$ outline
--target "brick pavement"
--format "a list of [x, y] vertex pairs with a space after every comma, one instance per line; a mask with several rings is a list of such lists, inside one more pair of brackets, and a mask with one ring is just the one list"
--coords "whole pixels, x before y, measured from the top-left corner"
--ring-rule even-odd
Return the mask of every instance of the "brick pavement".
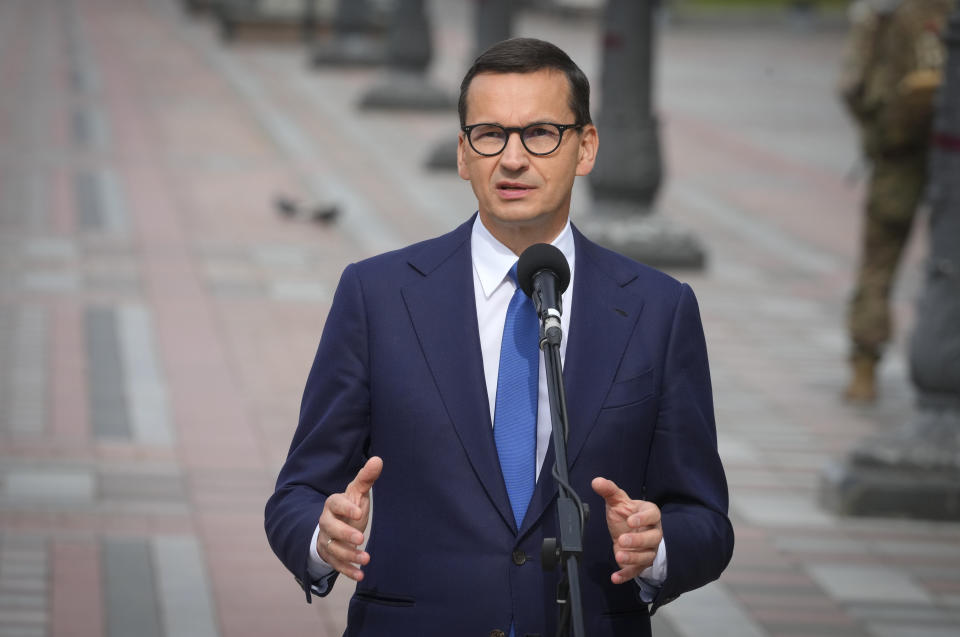
[[[210, 22], [183, 13], [175, 0], [7, 0], [0, 9], [0, 634], [55, 636], [341, 634], [349, 589], [341, 583], [325, 602], [307, 606], [263, 539], [262, 508], [295, 425], [300, 393], [340, 269], [350, 261], [444, 231], [472, 211], [472, 193], [455, 175], [425, 172], [420, 165], [438, 138], [455, 127], [455, 114], [359, 114], [354, 105], [378, 77], [378, 71], [308, 71], [302, 48], [289, 44], [220, 43]], [[668, 181], [659, 205], [674, 221], [696, 230], [711, 251], [708, 271], [676, 274], [692, 283], [700, 299], [712, 362], [721, 450], [728, 472], [738, 542], [733, 562], [722, 579], [667, 606], [654, 620], [661, 636], [954, 635], [960, 627], [960, 525], [904, 520], [840, 519], [820, 509], [813, 498], [820, 469], [864, 435], [899, 423], [911, 413], [904, 354], [923, 249], [922, 232], [914, 239], [897, 295], [898, 341], [882, 372], [883, 399], [875, 409], [849, 409], [835, 398], [844, 375], [843, 305], [850, 282], [862, 186], [845, 180], [856, 158], [853, 134], [831, 93], [840, 41], [836, 30], [796, 31], [774, 25], [758, 29], [671, 28], [661, 38], [658, 83]], [[469, 52], [468, 7], [463, 1], [433, 3], [439, 57], [431, 73], [440, 84], [455, 88]], [[564, 20], [533, 13], [520, 18], [517, 31], [558, 41], [598, 79], [597, 24], [590, 17]], [[343, 216], [332, 227], [278, 216], [271, 206], [276, 195], [340, 204]], [[575, 218], [589, 210], [588, 187], [575, 189]]]

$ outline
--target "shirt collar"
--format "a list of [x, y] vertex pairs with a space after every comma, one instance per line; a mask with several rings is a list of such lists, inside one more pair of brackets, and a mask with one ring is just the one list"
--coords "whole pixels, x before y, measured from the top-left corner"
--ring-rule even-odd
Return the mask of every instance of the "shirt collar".
[[[519, 257], [494, 237], [484, 225], [478, 215], [475, 219], [472, 229], [471, 242], [471, 249], [473, 265], [480, 281], [484, 297], [489, 298], [493, 293], [508, 277], [509, 270]], [[574, 240], [569, 218], [563, 229], [551, 244], [562, 251], [572, 271], [574, 263]]]

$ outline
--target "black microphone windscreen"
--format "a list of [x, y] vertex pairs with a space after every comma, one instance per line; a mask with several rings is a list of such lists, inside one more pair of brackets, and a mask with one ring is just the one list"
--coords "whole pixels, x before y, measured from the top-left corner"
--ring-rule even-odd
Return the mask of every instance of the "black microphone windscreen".
[[542, 270], [550, 270], [557, 276], [558, 280], [557, 294], [563, 294], [570, 282], [570, 272], [568, 263], [561, 250], [550, 244], [539, 243], [530, 246], [519, 257], [517, 272], [518, 284], [528, 296], [532, 295], [535, 275]]

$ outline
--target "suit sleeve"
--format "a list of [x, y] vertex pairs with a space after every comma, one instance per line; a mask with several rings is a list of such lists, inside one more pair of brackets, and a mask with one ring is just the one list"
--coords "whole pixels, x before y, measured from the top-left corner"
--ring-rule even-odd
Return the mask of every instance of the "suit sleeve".
[[[343, 491], [362, 466], [366, 458], [369, 438], [369, 392], [367, 323], [362, 284], [355, 264], [345, 269], [337, 289], [303, 395], [299, 422], [285, 462], [279, 474], [274, 494], [269, 498], [265, 510], [265, 530], [272, 549], [304, 589], [308, 603], [311, 597], [311, 579], [308, 568], [310, 542], [327, 497], [331, 494]], [[335, 577], [328, 580], [324, 595], [332, 588]]]
[[688, 285], [682, 284], [665, 353], [660, 404], [648, 471], [646, 497], [661, 507], [664, 538], [669, 554], [667, 577], [653, 603], [652, 611], [683, 593], [717, 579], [730, 560], [733, 549], [733, 528], [727, 516], [728, 496], [726, 480], [717, 449], [717, 437], [705, 340], [696, 299]]

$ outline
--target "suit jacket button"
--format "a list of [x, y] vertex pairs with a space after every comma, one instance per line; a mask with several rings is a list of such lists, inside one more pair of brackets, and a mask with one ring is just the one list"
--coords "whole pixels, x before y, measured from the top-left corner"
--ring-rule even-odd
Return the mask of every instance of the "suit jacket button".
[[524, 564], [526, 562], [527, 558], [526, 554], [521, 550], [515, 550], [512, 554], [512, 559], [514, 563], [519, 566]]
[[490, 637], [506, 637], [506, 635], [503, 630], [498, 629], [490, 630], [490, 634], [489, 632]]

